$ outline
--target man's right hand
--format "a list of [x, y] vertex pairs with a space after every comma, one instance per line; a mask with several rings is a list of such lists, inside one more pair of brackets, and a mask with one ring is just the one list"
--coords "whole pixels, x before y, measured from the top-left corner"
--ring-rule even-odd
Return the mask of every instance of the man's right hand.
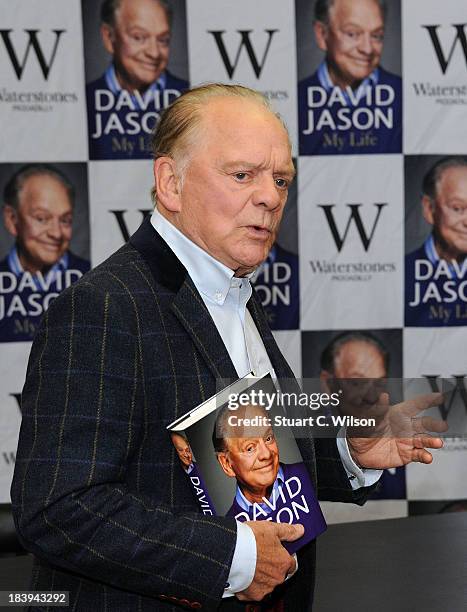
[[293, 542], [304, 535], [304, 528], [301, 524], [292, 525], [267, 521], [249, 521], [245, 523], [252, 529], [256, 540], [257, 556], [254, 578], [248, 588], [235, 594], [239, 600], [260, 601], [278, 585], [284, 582], [287, 576], [295, 571], [296, 561], [282, 545], [281, 541]]

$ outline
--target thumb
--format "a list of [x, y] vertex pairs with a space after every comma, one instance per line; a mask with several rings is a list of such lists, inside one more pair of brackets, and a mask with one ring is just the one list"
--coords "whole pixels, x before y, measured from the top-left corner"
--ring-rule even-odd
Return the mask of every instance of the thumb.
[[304, 535], [304, 529], [303, 525], [299, 524], [295, 524], [277, 523], [275, 532], [277, 537], [282, 541], [292, 542], [298, 539]]

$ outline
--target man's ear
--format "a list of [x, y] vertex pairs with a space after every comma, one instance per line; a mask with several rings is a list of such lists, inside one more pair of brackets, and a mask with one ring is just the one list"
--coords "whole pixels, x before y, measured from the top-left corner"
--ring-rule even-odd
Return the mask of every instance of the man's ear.
[[224, 472], [228, 477], [235, 478], [236, 476], [234, 471], [231, 466], [226, 454], [226, 453], [222, 452], [218, 452], [217, 455], [218, 462], [219, 462]]
[[325, 52], [327, 51], [327, 33], [328, 29], [326, 25], [320, 21], [314, 21], [313, 27], [315, 35], [316, 43], [321, 50]]
[[173, 158], [169, 157], [158, 157], [154, 163], [154, 175], [157, 203], [171, 212], [180, 212], [181, 208], [181, 195], [180, 184], [176, 164]]
[[103, 23], [100, 28], [101, 37], [105, 48], [108, 53], [112, 55], [114, 54], [114, 32], [113, 28], [109, 24]]
[[430, 225], [434, 225], [434, 204], [432, 200], [428, 196], [424, 195], [422, 198], [422, 208], [423, 216]]
[[6, 229], [12, 236], [17, 237], [18, 233], [17, 225], [18, 219], [16, 210], [10, 205], [6, 204], [3, 209], [3, 213], [4, 223]]

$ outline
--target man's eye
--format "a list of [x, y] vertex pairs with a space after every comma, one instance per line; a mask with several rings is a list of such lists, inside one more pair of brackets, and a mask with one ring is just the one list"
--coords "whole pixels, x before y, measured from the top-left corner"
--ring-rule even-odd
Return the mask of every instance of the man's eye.
[[287, 189], [288, 187], [288, 181], [285, 179], [280, 178], [276, 178], [275, 181], [276, 185], [281, 189]]
[[247, 452], [245, 453], [252, 454], [254, 452], [255, 448], [255, 446], [253, 445], [248, 446], [245, 450]]
[[237, 172], [239, 173], [235, 173], [234, 177], [235, 175], [236, 180], [240, 181], [244, 181], [247, 177], [248, 176], [247, 173], [243, 172]]
[[274, 436], [275, 435], [271, 434], [266, 437], [265, 441], [267, 444], [271, 444], [274, 440]]
[[131, 37], [135, 42], [140, 43], [145, 42], [145, 41], [147, 38], [147, 36], [139, 34], [135, 34], [131, 35]]

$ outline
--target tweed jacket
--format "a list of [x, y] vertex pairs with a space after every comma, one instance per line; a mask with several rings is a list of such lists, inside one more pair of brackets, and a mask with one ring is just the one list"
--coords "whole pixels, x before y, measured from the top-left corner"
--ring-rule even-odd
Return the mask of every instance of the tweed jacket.
[[[245, 610], [245, 605], [235, 598], [221, 600], [236, 543], [236, 524], [234, 518], [202, 516], [166, 430], [166, 425], [216, 392], [216, 380], [237, 378], [236, 371], [208, 311], [187, 272], [147, 219], [126, 245], [60, 295], [47, 310], [32, 347], [22, 399], [23, 416], [12, 492], [13, 512], [22, 544], [36, 556], [32, 590], [70, 590], [70, 610], [148, 611], [186, 608], [212, 610]], [[337, 452], [335, 440], [299, 440], [300, 450], [320, 497], [363, 503], [370, 489], [352, 491]], [[299, 551], [299, 572], [277, 591], [283, 609], [301, 611], [309, 608], [313, 590], [315, 557], [313, 543]], [[294, 377], [274, 340], [254, 291], [248, 305], [278, 378], [290, 379]]]

